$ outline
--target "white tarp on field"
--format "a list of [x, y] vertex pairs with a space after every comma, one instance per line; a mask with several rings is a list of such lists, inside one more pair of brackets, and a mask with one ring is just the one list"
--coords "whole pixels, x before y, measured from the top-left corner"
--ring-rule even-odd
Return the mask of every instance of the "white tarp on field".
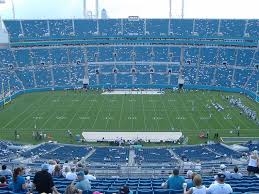
[[129, 140], [135, 141], [140, 140], [148, 142], [148, 141], [152, 142], [169, 141], [175, 141], [179, 140], [182, 136], [182, 132], [83, 132], [82, 134], [86, 141], [88, 142], [92, 142], [103, 141], [110, 142], [122, 140], [128, 141]]
[[142, 90], [137, 91], [123, 90], [115, 90], [113, 91], [106, 91], [101, 94], [106, 95], [124, 95], [122, 94], [126, 95], [130, 94], [131, 95], [160, 95], [164, 94], [164, 91], [148, 90], [140, 91]]

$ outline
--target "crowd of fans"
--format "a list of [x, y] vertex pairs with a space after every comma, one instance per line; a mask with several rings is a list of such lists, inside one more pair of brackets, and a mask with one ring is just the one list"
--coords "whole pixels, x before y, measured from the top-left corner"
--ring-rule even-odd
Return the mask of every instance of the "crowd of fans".
[[[29, 192], [32, 193], [35, 189], [39, 193], [54, 193], [58, 194], [59, 193], [57, 189], [54, 184], [53, 178], [57, 177], [58, 178], [63, 178], [67, 180], [71, 181], [71, 183], [66, 189], [66, 193], [78, 193], [91, 189], [91, 185], [90, 181], [94, 180], [97, 178], [90, 174], [83, 164], [79, 163], [70, 163], [66, 162], [62, 165], [52, 159], [48, 164], [42, 164], [40, 171], [36, 172], [35, 176], [34, 176], [33, 180], [30, 180], [30, 176], [26, 176], [27, 174], [25, 168], [19, 167], [15, 168], [13, 172], [9, 169], [8, 169], [6, 165], [2, 165], [2, 169], [0, 172], [0, 187], [7, 187], [16, 193], [25, 193]], [[8, 177], [10, 178], [8, 182]]]
[[[80, 193], [91, 190], [91, 182], [97, 179], [96, 177], [90, 174], [86, 166], [78, 161], [70, 163], [67, 161], [61, 165], [58, 161], [51, 160], [47, 163], [42, 164], [40, 171], [36, 172], [32, 180], [31, 181], [27, 170], [22, 167], [18, 167], [11, 171], [6, 165], [2, 165], [2, 169], [0, 172], [0, 187], [7, 187], [16, 193], [31, 193], [36, 190], [39, 193], [52, 193], [59, 194], [58, 190], [55, 186], [53, 179], [56, 178], [62, 178], [68, 181], [71, 181], [65, 190], [65, 194]], [[170, 174], [166, 182], [162, 183], [161, 187], [166, 189], [179, 190], [183, 190], [184, 194], [228, 194], [233, 192], [231, 185], [225, 183], [225, 180], [242, 179], [243, 174], [239, 173], [238, 167], [234, 167], [233, 172], [229, 172], [226, 165], [222, 164], [219, 167], [220, 170], [216, 173], [215, 180], [208, 188], [202, 184], [202, 177], [199, 171], [188, 170], [185, 177], [179, 175], [179, 169], [174, 169], [172, 174]], [[253, 151], [248, 159], [248, 168], [247, 166], [248, 175], [252, 176], [258, 172], [259, 157], [257, 151]], [[126, 194], [132, 193], [127, 185], [123, 185], [118, 192]]]

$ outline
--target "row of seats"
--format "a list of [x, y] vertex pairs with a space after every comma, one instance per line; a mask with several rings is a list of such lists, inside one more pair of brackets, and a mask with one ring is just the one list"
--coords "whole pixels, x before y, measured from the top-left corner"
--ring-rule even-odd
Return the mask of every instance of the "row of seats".
[[[116, 69], [116, 73], [112, 72], [103, 72], [99, 70], [99, 66], [95, 65], [89, 65], [89, 86], [106, 86], [115, 85], [124, 87], [131, 85], [162, 85], [170, 87], [178, 85], [180, 66], [155, 65], [151, 68], [148, 68], [139, 66], [135, 67], [128, 65], [115, 65], [111, 64], [104, 67], [106, 68], [100, 67], [105, 71]], [[65, 87], [82, 86], [82, 80], [84, 77], [84, 66], [71, 66], [69, 65], [65, 67], [52, 67], [54, 68], [47, 67], [31, 69], [11, 70], [0, 71], [1, 81], [3, 84], [5, 92], [9, 92], [9, 86], [12, 93], [26, 89], [43, 88], [56, 86]], [[255, 69], [232, 69], [224, 67], [202, 67], [198, 68], [194, 66], [185, 66], [183, 69], [183, 74], [186, 86], [187, 85], [220, 86], [230, 88], [245, 88], [256, 93], [257, 88], [257, 84], [259, 74], [259, 70]], [[134, 74], [131, 70], [127, 72], [120, 72], [119, 69], [134, 69]], [[139, 68], [141, 70], [145, 69], [147, 72], [138, 72]], [[158, 72], [160, 71], [159, 67], [166, 71], [162, 72]], [[2, 85], [1, 83], [0, 88], [2, 91]]]
[[[52, 159], [54, 155], [55, 158], [62, 161], [67, 160], [71, 160], [75, 158], [81, 158], [89, 154], [93, 150], [93, 153], [86, 160], [90, 162], [101, 163], [118, 163], [122, 162], [126, 163], [129, 159], [129, 148], [115, 147], [106, 147], [102, 148], [100, 147], [94, 148], [90, 148], [82, 146], [75, 146], [56, 144], [52, 144], [46, 143], [38, 146], [25, 152], [22, 152], [21, 155], [26, 158], [38, 155], [42, 159]], [[177, 159], [173, 156], [170, 150], [182, 158], [187, 158], [192, 161], [200, 160], [203, 161], [208, 161], [216, 160], [220, 158], [225, 157], [240, 158], [242, 154], [220, 144], [212, 144], [210, 145], [188, 146], [179, 147], [175, 147], [170, 149], [162, 148], [148, 148], [134, 149], [135, 153], [134, 159], [136, 163], [177, 163]]]
[[[159, 178], [151, 179], [147, 178], [145, 179], [119, 178], [115, 179], [109, 178], [98, 178], [97, 180], [91, 181], [91, 190], [88, 192], [85, 191], [84, 193], [91, 193], [97, 191], [107, 194], [117, 193], [121, 186], [127, 185], [133, 193], [138, 194], [175, 194], [182, 193], [182, 190], [175, 190], [163, 189], [160, 185], [168, 179], [166, 178]], [[256, 177], [247, 177], [245, 176], [241, 179], [236, 180], [234, 179], [225, 181], [232, 186], [234, 192], [236, 193], [255, 192], [259, 192], [259, 179]], [[64, 194], [65, 188], [72, 182], [63, 178], [53, 178], [55, 185], [60, 192]], [[204, 176], [203, 179], [203, 184], [207, 187], [214, 181], [213, 177], [208, 177]], [[0, 193], [2, 194], [6, 192], [10, 192], [8, 187], [0, 187]], [[7, 179], [10, 180], [10, 177]]]
[[220, 20], [216, 19], [141, 19], [134, 20], [126, 19], [91, 20], [73, 19], [67, 19], [65, 20], [5, 20], [4, 22], [5, 26], [8, 31], [11, 41], [30, 40], [67, 39], [72, 37], [75, 38], [82, 38], [99, 35], [102, 36], [118, 36], [122, 35], [127, 36], [165, 36], [172, 35], [176, 36], [213, 37], [241, 38], [246, 37], [258, 37], [259, 30], [258, 29], [258, 20], [234, 20], [224, 19]]
[[[45, 49], [47, 48], [40, 48], [8, 49], [0, 49], [0, 68], [7, 68], [11, 69], [14, 67], [26, 67], [35, 65], [39, 66], [50, 65], [58, 65], [75, 64], [89, 62], [115, 62], [113, 61], [122, 62], [129, 62], [133, 61], [144, 62], [173, 62], [180, 63], [181, 49], [180, 47], [163, 46], [157, 46], [153, 47], [147, 46], [120, 46], [122, 47], [114, 46], [97, 46], [95, 47], [64, 47]], [[195, 65], [199, 64], [203, 66], [214, 65], [216, 64], [228, 66], [234, 66], [232, 65], [247, 67], [252, 67], [259, 62], [259, 53], [254, 49], [215, 48], [209, 48], [187, 47], [184, 50], [184, 59], [186, 64], [191, 65]], [[156, 71], [163, 71], [159, 67]], [[107, 71], [111, 73], [111, 70]]]

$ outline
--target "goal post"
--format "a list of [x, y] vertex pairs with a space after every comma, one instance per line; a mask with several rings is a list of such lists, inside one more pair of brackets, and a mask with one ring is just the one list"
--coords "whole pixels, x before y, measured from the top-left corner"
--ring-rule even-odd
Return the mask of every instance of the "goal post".
[[259, 81], [257, 81], [256, 85], [257, 83], [256, 92], [256, 97], [255, 101], [259, 103]]
[[1, 98], [3, 108], [6, 104], [7, 104], [11, 102], [12, 100], [10, 85], [10, 81], [8, 79], [8, 87], [6, 92], [5, 89], [5, 85], [3, 80], [2, 79], [2, 83]]

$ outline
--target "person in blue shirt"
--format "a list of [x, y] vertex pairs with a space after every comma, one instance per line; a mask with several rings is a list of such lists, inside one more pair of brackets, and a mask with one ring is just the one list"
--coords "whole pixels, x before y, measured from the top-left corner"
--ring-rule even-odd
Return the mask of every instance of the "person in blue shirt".
[[17, 167], [14, 171], [13, 178], [12, 187], [12, 191], [16, 193], [23, 193], [27, 192], [27, 185], [24, 177], [21, 176], [22, 170], [22, 169], [18, 167], [18, 169]]
[[183, 188], [183, 183], [185, 183], [185, 181], [184, 177], [180, 176], [179, 175], [179, 169], [174, 169], [173, 172], [173, 176], [169, 177], [169, 179], [167, 181], [167, 188], [169, 189], [178, 190], [182, 190]]

